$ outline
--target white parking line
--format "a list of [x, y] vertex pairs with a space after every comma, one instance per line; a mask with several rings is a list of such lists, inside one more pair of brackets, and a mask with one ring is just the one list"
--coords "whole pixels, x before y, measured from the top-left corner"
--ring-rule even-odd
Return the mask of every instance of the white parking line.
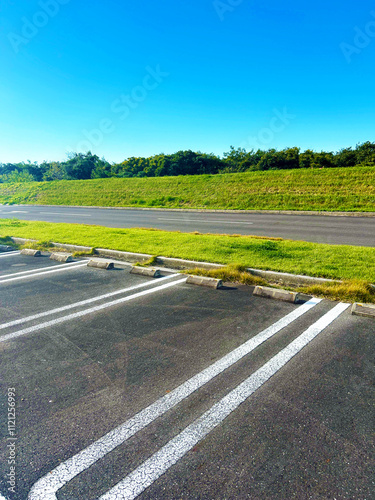
[[82, 263], [80, 260], [79, 262], [75, 262], [67, 264], [56, 265], [52, 266], [37, 268], [25, 271], [23, 271], [6, 275], [2, 276], [0, 274], [0, 282], [3, 278], [7, 278], [26, 274], [42, 272], [46, 270], [55, 269], [64, 267], [77, 265], [78, 263]]
[[78, 302], [64, 306], [40, 313], [30, 316], [19, 319], [6, 323], [0, 325], [0, 329], [3, 329], [44, 317], [50, 315], [58, 313], [92, 303], [93, 302], [105, 299], [119, 294], [124, 293], [140, 288], [149, 286], [154, 285], [162, 281], [180, 276], [178, 274], [174, 274], [164, 277], [160, 278], [156, 281], [149, 281], [136, 285], [126, 288], [118, 290]]
[[[67, 271], [84, 266], [87, 266], [87, 261], [83, 262], [75, 262], [75, 263], [52, 266], [52, 269], [49, 267], [41, 269], [50, 269], [52, 270], [46, 271], [35, 272], [38, 270], [33, 270], [34, 274], [24, 274], [26, 273], [30, 273], [33, 271], [28, 271], [16, 273], [2, 277], [0, 277], [0, 285], [4, 283], [25, 279], [32, 278], [48, 274]], [[16, 275], [18, 276], [10, 278], [6, 279], [2, 279], [8, 276], [14, 276]]]
[[340, 303], [310, 327], [297, 338], [238, 386], [179, 434], [109, 491], [98, 499], [100, 500], [133, 500], [162, 475], [237, 408], [299, 352], [344, 311], [348, 308], [349, 304]]
[[44, 328], [51, 327], [64, 322], [91, 314], [110, 307], [153, 293], [172, 287], [185, 282], [187, 278], [186, 276], [185, 278], [153, 288], [153, 289], [144, 291], [122, 298], [81, 311], [46, 322], [23, 329], [0, 337], [0, 342], [8, 341]]
[[180, 218], [182, 219], [172, 218], [165, 218], [159, 217], [158, 220], [167, 220], [177, 222], [193, 222], [214, 223], [236, 224], [252, 225], [255, 223], [251, 222], [238, 221], [218, 220], [214, 220], [194, 219], [188, 219]]
[[88, 447], [61, 464], [46, 476], [37, 481], [31, 490], [29, 496], [29, 500], [56, 500], [56, 492], [68, 482], [145, 427], [175, 406], [204, 385], [252, 351], [262, 343], [287, 326], [319, 303], [322, 299], [312, 299], [299, 307], [216, 362], [152, 404], [118, 427], [108, 433]]
[[0, 259], [2, 257], [7, 257], [13, 255], [13, 256], [17, 254], [20, 254], [20, 251], [12, 251], [8, 252], [4, 252], [6, 253], [0, 255]]

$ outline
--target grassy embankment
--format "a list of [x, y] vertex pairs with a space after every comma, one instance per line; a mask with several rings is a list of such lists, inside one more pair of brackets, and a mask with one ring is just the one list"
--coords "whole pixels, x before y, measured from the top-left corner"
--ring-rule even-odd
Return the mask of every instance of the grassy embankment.
[[337, 279], [352, 280], [338, 288], [326, 287], [322, 289], [304, 288], [307, 293], [321, 294], [341, 300], [354, 300], [366, 302], [375, 301], [375, 294], [368, 283], [375, 283], [375, 248], [320, 244], [271, 238], [231, 235], [219, 235], [172, 232], [144, 229], [117, 229], [88, 225], [53, 223], [0, 219], [0, 243], [8, 243], [11, 236], [35, 239], [42, 242], [50, 241], [142, 253], [232, 265], [227, 278], [243, 280], [240, 270], [246, 267], [265, 269]]
[[276, 210], [361, 211], [375, 211], [375, 167], [354, 167], [316, 170], [308, 169], [213, 175], [122, 179], [117, 178], [76, 181], [58, 181], [37, 183], [0, 184], [0, 203], [97, 206], [128, 207], [196, 208], [203, 209]]

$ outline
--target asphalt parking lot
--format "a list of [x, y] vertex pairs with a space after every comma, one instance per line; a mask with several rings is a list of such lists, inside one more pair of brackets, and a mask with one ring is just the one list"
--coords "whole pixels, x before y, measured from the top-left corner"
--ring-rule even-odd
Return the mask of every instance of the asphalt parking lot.
[[165, 271], [158, 279], [130, 274], [128, 265], [117, 265], [109, 271], [87, 267], [85, 259], [65, 265], [43, 257], [28, 257], [16, 253], [0, 254], [0, 358], [1, 381], [0, 500], [154, 499], [370, 499], [375, 497], [374, 423], [374, 319], [351, 316], [348, 305], [311, 298], [296, 305], [252, 296], [252, 287], [229, 285], [217, 290], [186, 284], [184, 276]]

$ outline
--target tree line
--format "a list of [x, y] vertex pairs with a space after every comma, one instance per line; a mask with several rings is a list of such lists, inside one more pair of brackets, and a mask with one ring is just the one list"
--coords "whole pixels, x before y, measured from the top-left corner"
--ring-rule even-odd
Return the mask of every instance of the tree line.
[[97, 178], [120, 177], [149, 177], [210, 174], [306, 168], [325, 168], [348, 167], [366, 165], [375, 166], [375, 143], [370, 141], [356, 145], [354, 149], [350, 147], [336, 152], [316, 152], [309, 149], [302, 152], [297, 147], [280, 150], [275, 149], [246, 151], [245, 149], [231, 147], [229, 152], [224, 153], [222, 157], [216, 155], [186, 150], [167, 155], [163, 153], [149, 157], [130, 157], [119, 163], [111, 163], [89, 152], [85, 153], [70, 153], [65, 161], [42, 162], [0, 163], [0, 183], [9, 182], [17, 182], [92, 179]]

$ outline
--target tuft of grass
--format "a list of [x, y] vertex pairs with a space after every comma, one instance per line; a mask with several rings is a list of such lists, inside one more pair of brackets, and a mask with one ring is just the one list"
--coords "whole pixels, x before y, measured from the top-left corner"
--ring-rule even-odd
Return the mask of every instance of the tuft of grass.
[[201, 268], [197, 268], [190, 270], [184, 270], [183, 273], [193, 275], [204, 276], [213, 278], [220, 279], [226, 282], [240, 283], [248, 285], [263, 286], [267, 285], [267, 281], [259, 277], [252, 275], [246, 271], [246, 267], [239, 264], [230, 264], [230, 265], [215, 269], [209, 270]]
[[298, 290], [304, 293], [337, 301], [349, 302], [374, 303], [375, 301], [375, 289], [368, 281], [356, 279], [351, 280], [344, 280], [341, 282], [318, 284], [299, 288]]
[[157, 262], [157, 256], [152, 256], [151, 258], [145, 261], [141, 262], [137, 262], [133, 265], [136, 266], [141, 267], [150, 266], [154, 266]]
[[375, 166], [358, 166], [347, 168], [321, 169], [303, 169], [209, 175], [143, 178], [118, 178], [40, 182], [6, 183], [0, 184], [0, 203], [15, 204], [68, 205], [85, 206], [176, 208], [247, 210], [286, 210], [375, 212]]
[[51, 252], [52, 251], [61, 251], [61, 249], [57, 247], [55, 247], [51, 241], [29, 241], [19, 247], [22, 249], [28, 249], [26, 248], [32, 249]]
[[13, 247], [16, 249], [20, 248], [18, 247], [20, 246], [15, 243], [14, 243], [10, 236], [5, 236], [7, 237], [0, 237], [0, 245], [12, 246]]
[[96, 255], [96, 249], [92, 247], [90, 251], [77, 251], [72, 253], [73, 257], [79, 257], [92, 256]]

